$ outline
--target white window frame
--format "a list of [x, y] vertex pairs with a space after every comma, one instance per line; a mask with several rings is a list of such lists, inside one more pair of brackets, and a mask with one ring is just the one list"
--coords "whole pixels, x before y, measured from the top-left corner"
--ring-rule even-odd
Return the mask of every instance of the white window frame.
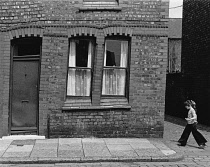
[[[128, 83], [127, 84], [128, 71], [129, 45], [129, 41], [128, 39], [120, 38], [107, 38], [105, 41], [104, 63], [103, 71], [102, 88], [102, 96], [121, 96], [125, 97], [126, 95], [126, 87]], [[115, 63], [112, 65], [107, 65], [107, 42], [111, 40], [115, 41], [119, 41], [121, 43], [120, 62], [118, 59], [118, 65], [115, 64]]]
[[[95, 40], [88, 38], [73, 38], [75, 39], [70, 39], [69, 46], [69, 60], [68, 64], [67, 89], [67, 97], [70, 96], [89, 97], [91, 96], [92, 71], [93, 65], [92, 61], [94, 56], [95, 48]], [[88, 58], [86, 62], [87, 65], [85, 66], [79, 66], [76, 64], [78, 64], [76, 56], [77, 56], [76, 49], [76, 41], [83, 41], [81, 40], [89, 41], [88, 48]]]

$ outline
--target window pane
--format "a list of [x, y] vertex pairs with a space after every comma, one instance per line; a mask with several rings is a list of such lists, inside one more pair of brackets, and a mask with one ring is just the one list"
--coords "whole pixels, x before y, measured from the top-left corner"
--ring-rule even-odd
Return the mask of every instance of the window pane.
[[75, 40], [76, 44], [76, 67], [87, 67], [88, 65], [88, 55], [89, 41], [87, 40]]
[[105, 66], [111, 66], [126, 67], [127, 65], [127, 59], [128, 45], [128, 41], [112, 40], [106, 40], [106, 43]]
[[40, 48], [41, 42], [41, 38], [37, 37], [32, 37], [30, 38], [23, 38], [12, 40], [15, 42], [14, 49], [14, 56], [23, 56], [36, 55], [40, 55]]
[[109, 69], [104, 69], [103, 74], [103, 81], [102, 94], [105, 95], [125, 95], [125, 82], [126, 70], [124, 69], [117, 69], [107, 68]]
[[120, 59], [121, 45], [120, 41], [114, 40], [107, 40], [106, 43], [106, 66], [120, 66]]
[[118, 0], [83, 0], [83, 2], [118, 2]]
[[94, 50], [93, 46], [94, 46], [92, 41], [84, 40], [71, 40], [70, 43], [69, 61], [69, 67], [87, 67], [91, 68], [92, 60], [92, 58]]
[[91, 70], [89, 69], [74, 69], [70, 68], [68, 72], [68, 80], [67, 91], [67, 95], [74, 96], [90, 96], [91, 80]]

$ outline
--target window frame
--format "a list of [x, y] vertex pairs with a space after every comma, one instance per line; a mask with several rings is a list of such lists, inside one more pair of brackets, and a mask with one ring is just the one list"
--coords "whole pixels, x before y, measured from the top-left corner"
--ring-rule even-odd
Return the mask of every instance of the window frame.
[[[180, 73], [181, 71], [181, 56], [177, 56], [176, 54], [174, 58], [173, 56], [171, 50], [175, 49], [173, 50], [175, 50], [177, 49], [175, 44], [174, 46], [173, 44], [181, 42], [180, 43], [179, 48], [180, 50], [179, 55], [181, 55], [182, 51], [182, 40], [179, 38], [169, 38], [168, 41], [168, 54], [167, 69], [167, 73]], [[173, 59], [175, 58], [176, 61], [174, 63]], [[178, 65], [180, 61], [180, 66], [178, 66]], [[176, 51], [174, 52], [177, 53]]]
[[97, 3], [101, 2], [108, 2], [107, 3], [110, 2], [117, 2], [115, 3], [119, 4], [119, 0], [118, 0], [107, 1], [109, 2], [105, 1], [107, 0], [96, 0], [98, 1], [94, 0], [83, 0], [83, 2], [99, 2]]
[[113, 11], [111, 12], [116, 11], [122, 11], [122, 6], [121, 8], [119, 0], [115, 0], [108, 2], [106, 0], [100, 1], [88, 0], [84, 0], [82, 1], [82, 5], [83, 6], [79, 7], [79, 12], [90, 11]]
[[[77, 37], [73, 37], [69, 38], [68, 43], [69, 41], [68, 49], [68, 53], [67, 66], [66, 87], [66, 100], [74, 98], [77, 99], [90, 99], [92, 97], [93, 83], [93, 74], [94, 66], [94, 62], [96, 51], [96, 39], [95, 37], [85, 36], [75, 36]], [[69, 95], [67, 94], [68, 86], [68, 79], [69, 69], [90, 69], [91, 76], [90, 79], [91, 80], [90, 83], [90, 95], [86, 96], [79, 96]], [[70, 44], [71, 40], [88, 40], [89, 42], [92, 41], [93, 45], [93, 54], [91, 58], [91, 67], [76, 67], [76, 62], [75, 63], [75, 67], [71, 67], [69, 66], [70, 52]], [[75, 61], [76, 61], [76, 57], [75, 56]]]
[[[101, 97], [104, 98], [117, 98], [115, 97], [120, 98], [127, 98], [128, 100], [129, 94], [129, 87], [130, 71], [130, 65], [131, 49], [131, 37], [116, 35], [112, 36], [107, 36], [104, 41], [104, 46], [103, 63], [102, 72], [102, 76], [101, 80], [102, 78]], [[110, 66], [104, 66], [105, 54], [106, 50], [105, 45], [107, 40], [112, 40], [127, 41], [128, 43], [127, 60], [127, 67]], [[107, 68], [118, 69], [125, 69], [125, 88], [124, 92], [125, 91], [124, 95], [114, 95], [102, 94], [103, 84], [103, 77], [104, 69], [109, 69]]]

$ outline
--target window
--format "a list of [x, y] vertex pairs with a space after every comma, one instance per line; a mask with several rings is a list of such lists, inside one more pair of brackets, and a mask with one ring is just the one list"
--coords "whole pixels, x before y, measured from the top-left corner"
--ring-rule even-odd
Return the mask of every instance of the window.
[[23, 37], [25, 38], [21, 38], [13, 40], [12, 39], [13, 53], [15, 57], [17, 56], [21, 57], [20, 56], [24, 57], [22, 56], [27, 56], [40, 55], [41, 49], [41, 38], [39, 37]]
[[67, 96], [90, 96], [91, 85], [92, 61], [93, 56], [94, 52], [94, 48], [95, 44], [94, 40], [88, 39], [84, 39], [80, 38], [82, 39], [74, 39], [70, 40], [69, 58], [68, 73], [67, 93]]
[[170, 73], [174, 73], [181, 72], [181, 40], [179, 39], [169, 39], [168, 43], [169, 43], [168, 61], [168, 72]]
[[114, 6], [115, 6], [119, 4], [118, 0], [83, 0], [83, 5], [91, 7], [100, 7], [107, 6], [105, 7], [111, 6], [109, 7]]
[[128, 59], [128, 40], [111, 39], [107, 39], [105, 43], [105, 50], [104, 61], [103, 76], [102, 95], [110, 95], [125, 96], [126, 79], [126, 75]]
[[119, 6], [119, 0], [83, 0], [83, 5], [79, 8], [79, 12], [90, 11], [112, 11], [110, 12], [117, 11], [121, 11], [122, 9], [123, 8]]
[[103, 2], [107, 3], [112, 2], [117, 2], [117, 4], [119, 0], [83, 0], [83, 2]]

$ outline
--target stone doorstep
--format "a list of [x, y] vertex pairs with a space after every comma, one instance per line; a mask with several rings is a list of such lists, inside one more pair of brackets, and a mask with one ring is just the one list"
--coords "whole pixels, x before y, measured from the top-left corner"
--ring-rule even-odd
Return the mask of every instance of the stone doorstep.
[[35, 139], [45, 139], [45, 136], [31, 135], [11, 135], [9, 136], [4, 136], [3, 135], [2, 140], [20, 140]]

